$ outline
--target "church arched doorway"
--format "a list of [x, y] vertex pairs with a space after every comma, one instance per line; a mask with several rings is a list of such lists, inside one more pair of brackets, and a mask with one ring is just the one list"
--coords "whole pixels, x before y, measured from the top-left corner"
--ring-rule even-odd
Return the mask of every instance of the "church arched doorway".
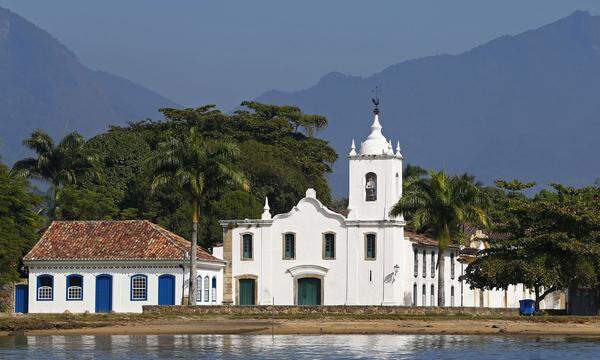
[[302, 305], [309, 306], [322, 305], [322, 282], [320, 278], [310, 277], [305, 277], [297, 279], [297, 304]]

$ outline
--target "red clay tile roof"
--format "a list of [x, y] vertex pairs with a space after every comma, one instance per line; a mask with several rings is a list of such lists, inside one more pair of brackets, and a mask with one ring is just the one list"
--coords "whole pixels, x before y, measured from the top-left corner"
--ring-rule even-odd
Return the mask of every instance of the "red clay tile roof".
[[[438, 241], [427, 236], [422, 234], [418, 234], [411, 231], [405, 230], [404, 233], [405, 237], [410, 239], [409, 240], [416, 243], [420, 245], [431, 246], [438, 246]], [[454, 245], [450, 245], [447, 247], [452, 248], [456, 248], [459, 246]]]
[[[182, 260], [191, 247], [190, 242], [175, 234], [151, 222], [142, 220], [128, 220], [126, 221], [54, 221], [31, 250], [23, 259], [26, 260]], [[221, 261], [199, 246], [197, 254], [198, 259], [204, 261]]]

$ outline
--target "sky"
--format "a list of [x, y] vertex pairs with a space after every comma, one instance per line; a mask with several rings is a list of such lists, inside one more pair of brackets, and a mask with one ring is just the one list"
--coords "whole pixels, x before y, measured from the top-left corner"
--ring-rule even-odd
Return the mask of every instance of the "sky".
[[352, 75], [368, 76], [396, 63], [413, 58], [444, 53], [456, 54], [505, 34], [514, 34], [543, 25], [568, 15], [576, 10], [587, 10], [594, 14], [600, 14], [600, 0], [511, 0], [495, 1], [473, 0], [383, 0], [379, 1], [331, 0], [287, 1], [283, 0], [235, 1], [173, 0], [112, 0], [92, 1], [70, 0], [0, 0], [0, 5], [26, 18], [50, 33], [74, 52], [86, 66], [120, 75], [149, 88], [182, 105], [191, 106], [212, 103], [224, 110], [230, 110], [244, 100], [253, 98], [270, 89], [296, 90], [312, 86], [327, 72], [336, 71]]

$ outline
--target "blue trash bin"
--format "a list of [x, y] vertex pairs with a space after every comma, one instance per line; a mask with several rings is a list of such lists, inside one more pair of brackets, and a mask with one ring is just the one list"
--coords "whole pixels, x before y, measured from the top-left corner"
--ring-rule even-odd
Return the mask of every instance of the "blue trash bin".
[[523, 300], [519, 300], [520, 306], [520, 307], [519, 311], [520, 315], [527, 315], [532, 316], [535, 312], [535, 301], [530, 299], [525, 299]]

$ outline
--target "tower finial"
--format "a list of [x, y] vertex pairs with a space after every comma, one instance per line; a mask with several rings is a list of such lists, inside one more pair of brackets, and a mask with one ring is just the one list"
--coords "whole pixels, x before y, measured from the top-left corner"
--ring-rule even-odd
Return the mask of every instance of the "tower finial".
[[264, 220], [270, 220], [271, 218], [270, 209], [268, 201], [268, 197], [265, 197], [265, 204], [263, 210], [264, 210], [262, 216], [260, 217]]
[[357, 154], [356, 151], [355, 141], [353, 138], [351, 146], [351, 150], [349, 154], [349, 156], [355, 156]]
[[374, 98], [373, 96], [372, 101], [374, 105], [373, 113], [377, 116], [380, 112], [379, 107], [380, 103], [379, 94], [381, 92], [378, 86], [376, 86], [374, 90], [372, 91], [374, 94]]

